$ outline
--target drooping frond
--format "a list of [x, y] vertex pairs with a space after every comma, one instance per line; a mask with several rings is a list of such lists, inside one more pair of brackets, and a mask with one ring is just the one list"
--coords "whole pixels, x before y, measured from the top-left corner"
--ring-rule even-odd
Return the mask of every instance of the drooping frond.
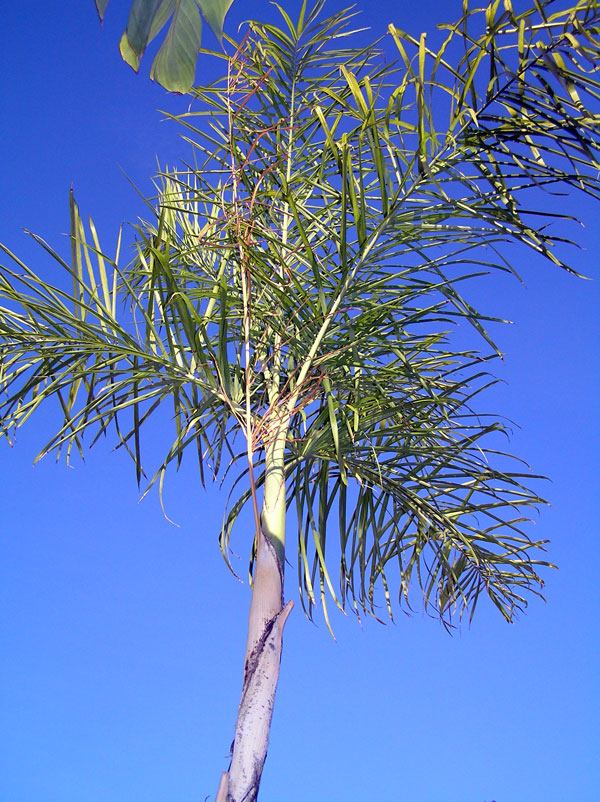
[[197, 338], [195, 312], [182, 305], [168, 280], [168, 237], [162, 236], [160, 251], [149, 239], [143, 259], [150, 272], [147, 286], [134, 288], [119, 266], [120, 234], [114, 259], [106, 255], [100, 248], [95, 229], [90, 220], [91, 243], [86, 238], [85, 228], [76, 204], [71, 195], [72, 261], [68, 263], [38, 237], [34, 238], [63, 267], [71, 282], [71, 291], [47, 283], [3, 247], [16, 267], [2, 267], [0, 293], [3, 303], [0, 320], [1, 371], [0, 376], [2, 432], [10, 437], [46, 399], [57, 398], [64, 417], [60, 428], [40, 452], [38, 459], [54, 449], [59, 455], [64, 448], [68, 460], [74, 447], [83, 456], [82, 438], [86, 433], [91, 444], [114, 426], [119, 447], [125, 448], [134, 460], [139, 484], [143, 473], [140, 442], [140, 427], [161, 407], [167, 404], [174, 421], [176, 437], [153, 481], [163, 477], [166, 466], [175, 459], [178, 463], [187, 444], [196, 443], [202, 477], [205, 457], [216, 471], [237, 410], [219, 389], [217, 364], [207, 362], [201, 341]]

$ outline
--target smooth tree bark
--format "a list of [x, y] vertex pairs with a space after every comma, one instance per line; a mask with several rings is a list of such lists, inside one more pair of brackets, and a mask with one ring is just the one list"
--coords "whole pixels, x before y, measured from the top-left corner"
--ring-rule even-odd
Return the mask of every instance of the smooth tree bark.
[[262, 772], [267, 753], [269, 735], [276, 691], [279, 677], [283, 630], [288, 616], [293, 606], [292, 600], [283, 606], [282, 583], [282, 569], [274, 548], [262, 531], [259, 535], [249, 619], [249, 635], [244, 667], [244, 675], [241, 699], [235, 730], [231, 761], [226, 782], [222, 781], [217, 799], [229, 802], [254, 802], [257, 798]]
[[249, 616], [242, 691], [235, 730], [230, 768], [222, 776], [216, 798], [217, 802], [254, 802], [257, 798], [262, 772], [267, 753], [268, 741], [281, 661], [283, 629], [293, 606], [292, 600], [284, 605], [283, 585], [285, 558], [285, 525], [286, 503], [284, 460], [286, 429], [285, 423], [280, 422], [274, 427], [273, 438], [266, 450], [266, 472], [263, 504], [257, 533], [252, 592]]

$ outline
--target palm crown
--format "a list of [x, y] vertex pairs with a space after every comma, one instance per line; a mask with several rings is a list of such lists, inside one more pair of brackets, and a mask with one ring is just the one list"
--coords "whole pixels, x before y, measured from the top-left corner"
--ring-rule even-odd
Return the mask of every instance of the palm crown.
[[[39, 239], [72, 277], [72, 290], [51, 285], [16, 259], [1, 274], [2, 414], [4, 433], [22, 424], [48, 396], [57, 396], [65, 416], [61, 428], [42, 451], [82, 449], [82, 437], [88, 430], [92, 442], [114, 426], [120, 446], [128, 450], [142, 479], [141, 433], [154, 412], [165, 403], [172, 406], [173, 443], [149, 483], [162, 485], [167, 466], [179, 463], [187, 446], [195, 448], [202, 476], [238, 469], [220, 541], [227, 558], [232, 528], [247, 503], [260, 526], [258, 496], [274, 478], [285, 485], [285, 507], [296, 512], [298, 582], [305, 610], [330, 597], [340, 606], [378, 614], [378, 585], [391, 617], [393, 596], [408, 604], [410, 588], [420, 587], [427, 606], [448, 622], [455, 611], [472, 610], [483, 591], [509, 620], [542, 583], [538, 572], [542, 542], [532, 542], [521, 526], [541, 499], [523, 484], [528, 471], [493, 448], [504, 423], [478, 413], [476, 396], [491, 383], [486, 364], [498, 352], [485, 330], [486, 319], [461, 296], [461, 282], [492, 269], [511, 270], [501, 248], [513, 240], [570, 270], [556, 254], [556, 238], [537, 222], [543, 190], [558, 182], [598, 197], [598, 117], [588, 107], [599, 91], [591, 67], [598, 58], [597, 14], [587, 2], [568, 13], [548, 15], [544, 1], [536, 13], [514, 14], [509, 3], [495, 3], [448, 26], [436, 49], [390, 26], [398, 61], [385, 65], [377, 46], [347, 47], [349, 11], [321, 20], [322, 2], [293, 23], [282, 8], [282, 28], [254, 22], [229, 59], [226, 78], [198, 91], [192, 110], [179, 118], [193, 147], [192, 164], [162, 173], [151, 220], [136, 226], [135, 256], [125, 268], [102, 249], [91, 221], [87, 230], [72, 198], [72, 259], [68, 263]], [[453, 348], [448, 328], [462, 319], [483, 336], [489, 354]], [[284, 522], [270, 529], [281, 561], [286, 552]]]

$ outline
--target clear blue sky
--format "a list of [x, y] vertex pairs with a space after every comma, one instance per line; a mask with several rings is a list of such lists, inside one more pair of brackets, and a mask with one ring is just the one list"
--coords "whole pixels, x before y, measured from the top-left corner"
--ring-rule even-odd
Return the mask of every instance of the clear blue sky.
[[[535, 537], [551, 539], [550, 558], [561, 570], [547, 573], [547, 604], [533, 600], [526, 617], [510, 626], [484, 604], [471, 627], [450, 638], [440, 625], [417, 612], [387, 627], [334, 615], [335, 643], [320, 620], [313, 626], [297, 607], [286, 627], [283, 664], [260, 802], [596, 802], [600, 797], [598, 770], [598, 411], [598, 225], [585, 201], [575, 200], [589, 226], [575, 234], [587, 248], [576, 256], [579, 269], [595, 279], [582, 282], [525, 256], [518, 264], [527, 285], [494, 278], [475, 291], [480, 306], [517, 322], [495, 333], [507, 357], [495, 370], [505, 382], [488, 395], [487, 406], [517, 421], [510, 448], [552, 479], [542, 490], [551, 503], [536, 521]], [[0, 441], [2, 515], [0, 525], [0, 802], [199, 802], [214, 795], [229, 747], [239, 698], [249, 592], [227, 572], [216, 543], [224, 499], [215, 488], [203, 492], [192, 467], [171, 478], [166, 491], [167, 508], [180, 527], [165, 522], [154, 494], [139, 504], [132, 465], [106, 442], [70, 469], [48, 458], [32, 468], [32, 460], [53, 430], [49, 414], [43, 411], [19, 433], [15, 449]], [[128, 3], [111, 0], [103, 30], [98, 24], [92, 0], [53, 2], [5, 3], [2, 21], [1, 239], [35, 269], [51, 270], [50, 264], [21, 231], [26, 226], [66, 250], [69, 187], [73, 185], [83, 213], [92, 213], [105, 243], [113, 242], [119, 223], [142, 215], [143, 206], [120, 169], [148, 193], [156, 157], [171, 164], [188, 154], [174, 124], [163, 122], [156, 109], [183, 110], [186, 102], [148, 82], [148, 64], [137, 77], [121, 61], [116, 50]], [[392, 21], [415, 32], [459, 15], [459, 0], [364, 2], [367, 21], [378, 34]], [[230, 31], [244, 17], [270, 14], [267, 3], [237, 1], [230, 16]], [[294, 598], [294, 571], [289, 571], [287, 594]], [[290, 0], [285, 7], [294, 13], [300, 2]]]

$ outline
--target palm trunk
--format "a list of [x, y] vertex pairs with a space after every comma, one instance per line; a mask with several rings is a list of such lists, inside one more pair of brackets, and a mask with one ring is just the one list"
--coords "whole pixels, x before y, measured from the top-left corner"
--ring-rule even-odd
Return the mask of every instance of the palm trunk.
[[223, 773], [215, 802], [256, 802], [262, 771], [267, 752], [269, 734], [280, 665], [283, 627], [293, 606], [293, 601], [283, 604], [284, 547], [286, 502], [283, 460], [286, 426], [281, 426], [267, 450], [264, 497], [254, 570], [252, 596], [250, 607], [242, 693], [235, 730], [231, 763], [228, 771]]

